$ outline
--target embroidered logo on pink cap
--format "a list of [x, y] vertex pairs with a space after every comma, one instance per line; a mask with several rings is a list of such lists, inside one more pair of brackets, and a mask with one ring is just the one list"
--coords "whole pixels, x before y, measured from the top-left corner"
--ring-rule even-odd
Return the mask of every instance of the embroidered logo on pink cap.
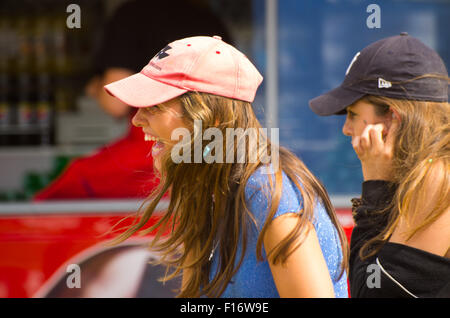
[[104, 87], [107, 92], [131, 106], [138, 107], [147, 107], [162, 103], [179, 96], [189, 91], [198, 91], [250, 102], [253, 102], [258, 86], [262, 83], [263, 77], [245, 55], [230, 45], [222, 41], [220, 37], [197, 36], [174, 41], [158, 52], [142, 70], [138, 73], [118, 81], [109, 84]]

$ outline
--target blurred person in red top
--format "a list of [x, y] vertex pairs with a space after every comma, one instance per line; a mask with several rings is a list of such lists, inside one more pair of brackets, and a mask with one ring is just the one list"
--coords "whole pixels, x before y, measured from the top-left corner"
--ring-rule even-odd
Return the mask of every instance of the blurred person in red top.
[[159, 180], [153, 169], [153, 160], [151, 156], [152, 141], [145, 141], [143, 131], [130, 123], [135, 111], [122, 102], [103, 91], [103, 85], [122, 79], [140, 71], [142, 66], [148, 62], [148, 57], [156, 54], [159, 49], [175, 39], [198, 35], [220, 35], [225, 41], [232, 42], [222, 22], [210, 9], [206, 1], [200, 0], [180, 0], [161, 1], [133, 0], [125, 3], [118, 8], [107, 22], [93, 61], [94, 75], [86, 87], [86, 94], [94, 98], [105, 112], [116, 118], [129, 117], [129, 129], [125, 136], [99, 149], [95, 153], [73, 160], [61, 175], [46, 188], [35, 195], [34, 201], [47, 200], [78, 199], [96, 198], [100, 199], [113, 198], [144, 198], [157, 186]]

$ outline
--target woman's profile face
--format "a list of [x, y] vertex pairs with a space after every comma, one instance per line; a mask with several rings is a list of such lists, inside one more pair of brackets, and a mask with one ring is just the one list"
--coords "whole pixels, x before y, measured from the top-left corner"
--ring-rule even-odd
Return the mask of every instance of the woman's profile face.
[[177, 128], [186, 128], [182, 114], [182, 106], [179, 100], [176, 98], [164, 103], [163, 107], [159, 105], [143, 108], [139, 108], [132, 120], [132, 124], [137, 127], [141, 127], [143, 132], [144, 132], [146, 141], [152, 142], [155, 141], [152, 150], [152, 154], [154, 161], [155, 168], [160, 171], [159, 159], [164, 151], [168, 150], [179, 141], [171, 139], [172, 131]]
[[367, 125], [372, 124], [378, 124], [382, 123], [385, 124], [388, 120], [389, 115], [384, 116], [380, 116], [375, 113], [375, 106], [363, 100], [359, 100], [346, 108], [347, 114], [346, 120], [344, 125], [342, 129], [344, 135], [352, 137], [352, 142], [354, 137], [361, 136], [363, 132]]

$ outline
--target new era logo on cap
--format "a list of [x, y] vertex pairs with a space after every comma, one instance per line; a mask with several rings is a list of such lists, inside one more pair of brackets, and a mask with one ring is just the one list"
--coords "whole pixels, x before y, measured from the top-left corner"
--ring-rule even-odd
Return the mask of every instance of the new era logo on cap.
[[388, 81], [381, 78], [379, 78], [378, 81], [378, 88], [388, 88], [392, 87], [392, 83]]

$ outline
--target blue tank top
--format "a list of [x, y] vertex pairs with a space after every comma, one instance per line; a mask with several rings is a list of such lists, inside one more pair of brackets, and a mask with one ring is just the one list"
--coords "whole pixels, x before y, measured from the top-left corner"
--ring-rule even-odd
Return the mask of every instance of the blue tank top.
[[[247, 249], [242, 263], [238, 271], [233, 277], [221, 297], [228, 298], [275, 298], [279, 297], [263, 247], [264, 261], [258, 261], [256, 257], [256, 244], [259, 233], [263, 226], [269, 211], [270, 193], [262, 189], [268, 189], [269, 177], [264, 166], [255, 171], [249, 179], [245, 189], [245, 196], [247, 207], [257, 220], [258, 229], [249, 230], [248, 237]], [[331, 221], [323, 205], [319, 202], [315, 207], [313, 224], [334, 286], [335, 296], [341, 298], [348, 297], [347, 276], [345, 272], [339, 279], [341, 270], [342, 250], [337, 230]], [[282, 193], [280, 203], [274, 217], [278, 217], [286, 213], [299, 212], [302, 208], [302, 197], [300, 192], [287, 175], [283, 171], [282, 176]], [[217, 253], [214, 253], [212, 260], [211, 279], [217, 269]], [[240, 247], [236, 256], [239, 258], [241, 251]], [[272, 174], [272, 183], [275, 178]]]

